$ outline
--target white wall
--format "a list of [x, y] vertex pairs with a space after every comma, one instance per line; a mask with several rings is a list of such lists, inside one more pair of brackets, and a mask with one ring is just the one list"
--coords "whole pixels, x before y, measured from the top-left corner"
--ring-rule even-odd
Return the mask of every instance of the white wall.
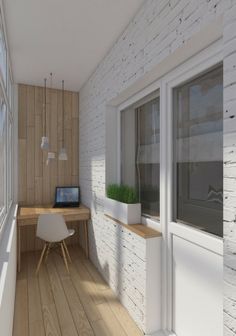
[[[92, 208], [92, 222], [89, 229], [90, 247], [90, 256], [94, 263], [103, 273], [112, 286], [112, 280], [122, 267], [113, 256], [119, 254], [115, 243], [104, 233], [105, 227], [103, 213], [103, 198], [105, 194], [105, 125], [106, 105], [113, 99], [139, 79], [168, 56], [187, 42], [196, 33], [201, 30], [212, 21], [226, 13], [225, 29], [224, 33], [226, 50], [225, 51], [225, 64], [228, 69], [234, 70], [234, 75], [224, 74], [228, 84], [235, 83], [235, 54], [230, 58], [231, 49], [235, 53], [235, 39], [230, 42], [226, 42], [233, 38], [236, 30], [235, 23], [235, 0], [169, 0], [147, 0], [139, 12], [89, 79], [80, 92], [80, 184], [82, 192], [82, 201]], [[233, 150], [232, 158], [225, 170], [225, 174], [229, 177], [233, 177], [230, 182], [226, 176], [225, 183], [231, 187], [231, 199], [228, 204], [229, 211], [225, 212], [225, 233], [227, 248], [231, 257], [227, 264], [228, 266], [226, 276], [230, 284], [227, 288], [227, 296], [234, 296], [236, 301], [235, 288], [231, 286], [236, 285], [234, 274], [236, 267], [233, 253], [236, 249], [235, 238], [235, 215], [236, 209], [233, 200], [236, 194], [236, 185], [235, 162], [236, 154], [234, 145], [235, 137], [230, 140], [225, 151], [225, 156]], [[228, 314], [225, 320], [228, 335], [232, 335], [236, 330], [236, 315], [232, 300], [226, 300]], [[235, 114], [235, 105], [232, 101], [236, 91], [235, 84], [225, 88], [225, 102], [230, 102], [231, 114]], [[228, 122], [227, 128], [232, 132], [236, 131], [236, 125], [234, 120], [232, 123]]]
[[235, 5], [226, 13], [224, 20], [224, 164], [225, 162], [224, 169], [224, 278], [225, 282], [224, 287], [225, 300], [224, 301], [224, 319], [225, 325], [224, 336], [231, 336], [236, 334], [236, 248], [236, 2], [235, 0], [231, 2]]

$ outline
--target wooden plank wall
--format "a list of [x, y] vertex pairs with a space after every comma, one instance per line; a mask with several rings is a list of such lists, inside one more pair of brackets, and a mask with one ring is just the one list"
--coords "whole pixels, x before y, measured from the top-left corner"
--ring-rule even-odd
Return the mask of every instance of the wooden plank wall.
[[[59, 161], [57, 158], [58, 152], [62, 145], [62, 90], [47, 89], [47, 134], [50, 144], [50, 151], [56, 152], [56, 159], [51, 161], [46, 166], [47, 152], [42, 151], [40, 147], [43, 133], [43, 124], [44, 120], [43, 111], [43, 88], [39, 87], [20, 84], [18, 87], [18, 111], [19, 115], [18, 122], [18, 134], [19, 146], [18, 151], [19, 155], [18, 170], [18, 201], [20, 205], [32, 205], [53, 203], [55, 190], [55, 186], [74, 185], [78, 185], [78, 180], [79, 170], [78, 166], [79, 154], [79, 120], [78, 93], [65, 91], [65, 108], [64, 123], [65, 145], [67, 149], [68, 157], [68, 161]], [[22, 244], [22, 250], [32, 250], [38, 244], [34, 241], [35, 233], [34, 228], [28, 228], [23, 231]]]

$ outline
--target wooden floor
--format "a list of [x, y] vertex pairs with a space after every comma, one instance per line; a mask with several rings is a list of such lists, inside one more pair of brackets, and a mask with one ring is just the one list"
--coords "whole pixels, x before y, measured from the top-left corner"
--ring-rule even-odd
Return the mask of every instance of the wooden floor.
[[56, 335], [67, 336], [139, 336], [144, 335], [137, 327], [127, 312], [114, 296], [112, 292], [103, 280], [95, 268], [84, 256], [79, 248], [75, 247], [69, 249], [73, 261], [70, 267], [70, 275], [67, 274], [61, 256], [55, 252], [50, 255], [46, 264], [42, 265], [38, 277], [34, 275], [39, 254], [35, 255], [33, 252], [24, 254], [22, 258], [22, 269], [17, 278], [16, 298], [13, 335], [16, 336], [52, 336]]

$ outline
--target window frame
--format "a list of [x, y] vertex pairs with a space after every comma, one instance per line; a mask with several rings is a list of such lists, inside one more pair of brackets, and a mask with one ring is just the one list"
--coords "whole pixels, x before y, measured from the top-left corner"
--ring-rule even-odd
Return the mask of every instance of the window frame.
[[[187, 240], [195, 241], [195, 244], [221, 256], [223, 255], [223, 238], [206, 233], [185, 225], [174, 223], [167, 224], [171, 217], [171, 210], [170, 201], [172, 197], [171, 175], [172, 163], [172, 152], [168, 152], [168, 148], [172, 147], [172, 139], [167, 136], [166, 131], [171, 123], [172, 107], [169, 97], [171, 91], [170, 87], [173, 81], [178, 82], [178, 78], [183, 78], [185, 75], [185, 81], [199, 74], [199, 68], [203, 72], [223, 61], [223, 46], [222, 31], [218, 21], [212, 24], [211, 34], [206, 34], [204, 30], [195, 37], [191, 38], [186, 45], [176, 51], [165, 59], [150, 72], [145, 72], [143, 76], [115, 97], [108, 101], [106, 107], [106, 120], [105, 125], [106, 131], [105, 138], [106, 148], [105, 152], [106, 158], [106, 163], [105, 180], [106, 186], [110, 183], [120, 183], [118, 174], [120, 158], [119, 143], [120, 136], [119, 111], [134, 103], [157, 89], [160, 90], [160, 171], [161, 178], [160, 185], [160, 220], [157, 224], [142, 219], [143, 224], [147, 225], [162, 232], [163, 245], [162, 246], [162, 305], [163, 309], [162, 313], [162, 323], [163, 329], [169, 335], [172, 329], [172, 302], [173, 298], [172, 275], [172, 237], [170, 233], [170, 229], [177, 235], [181, 235]], [[192, 70], [192, 75], [187, 76]], [[165, 150], [162, 143], [166, 145]], [[204, 42], [199, 44], [199, 41]]]
[[[2, 107], [2, 104], [5, 104], [5, 122], [3, 135], [4, 139], [4, 154], [3, 163], [4, 165], [3, 170], [4, 174], [3, 179], [4, 177], [3, 190], [3, 198], [4, 202], [3, 207], [0, 213], [0, 230], [1, 228], [1, 224], [4, 220], [6, 216], [8, 208], [7, 203], [7, 189], [8, 185], [7, 180], [8, 171], [7, 162], [7, 154], [8, 128], [8, 124], [7, 120], [8, 118], [7, 111], [7, 107], [4, 98], [2, 90], [0, 88], [0, 111]], [[1, 110], [0, 112], [1, 114]]]
[[[134, 112], [135, 114], [136, 115], [136, 110], [155, 99], [159, 99], [159, 108], [158, 112], [159, 116], [159, 125], [160, 123], [160, 90], [156, 90], [149, 94], [147, 95], [133, 104], [128, 106], [128, 107], [120, 111], [120, 137], [122, 132], [122, 127], [121, 123], [122, 113], [123, 113], [130, 110]], [[159, 214], [156, 216], [149, 215], [148, 213], [142, 212], [142, 218], [145, 219], [149, 219], [155, 222], [158, 222], [160, 218]], [[119, 182], [121, 182], [122, 178], [122, 159], [120, 159], [120, 168]], [[120, 139], [120, 150], [119, 148], [120, 157], [122, 157], [122, 142]], [[134, 125], [134, 131], [136, 134], [137, 130], [136, 125]], [[159, 175], [159, 189], [160, 189], [160, 173]], [[137, 146], [136, 139], [135, 140], [135, 147]], [[160, 164], [160, 154], [159, 156], [159, 166]], [[136, 161], [135, 163], [136, 168], [137, 170]], [[160, 141], [159, 143], [159, 148], [160, 146]], [[160, 194], [160, 190], [159, 190], [159, 194]], [[160, 199], [159, 202], [160, 204]], [[136, 116], [135, 117], [136, 120]]]
[[[174, 69], [168, 72], [145, 88], [127, 99], [115, 108], [116, 114], [117, 135], [116, 150], [117, 155], [116, 166], [117, 177], [116, 182], [121, 183], [121, 112], [127, 108], [134, 105], [148, 96], [159, 90], [160, 102], [160, 176], [163, 176], [160, 179], [160, 215], [159, 219], [146, 217], [142, 216], [142, 223], [160, 231], [164, 233], [167, 229], [164, 223], [168, 222], [175, 223], [169, 219], [173, 217], [172, 209], [173, 207], [172, 200], [173, 190], [166, 190], [167, 180], [169, 187], [173, 182], [172, 175], [172, 160], [173, 150], [172, 146], [173, 140], [173, 134], [168, 134], [168, 130], [173, 129], [172, 110], [173, 96], [171, 91], [176, 87], [196, 77], [218, 65], [223, 62], [222, 40], [220, 39], [187, 60]], [[215, 236], [204, 231], [204, 234], [215, 237]], [[197, 228], [191, 227], [193, 229], [199, 231]]]
[[[2, 3], [0, 5], [0, 28], [2, 35], [4, 43], [5, 51], [5, 69], [0, 69], [0, 88], [3, 100], [5, 104], [6, 108], [6, 120], [5, 143], [5, 151], [6, 151], [4, 160], [6, 169], [4, 177], [4, 210], [0, 217], [0, 238], [2, 233], [13, 203], [15, 186], [14, 185], [14, 176], [15, 172], [14, 168], [15, 162], [15, 133], [14, 112], [14, 83], [8, 45], [5, 26], [5, 21]], [[11, 139], [8, 137], [11, 136]]]
[[166, 93], [164, 106], [166, 107], [165, 128], [162, 132], [163, 136], [162, 141], [167, 141], [167, 146], [162, 163], [166, 170], [164, 170], [165, 179], [167, 182], [167, 190], [162, 190], [162, 195], [165, 195], [167, 201], [163, 208], [164, 213], [161, 214], [163, 221], [162, 232], [163, 238], [166, 242], [166, 248], [163, 252], [163, 263], [164, 271], [163, 278], [166, 283], [163, 293], [163, 304], [165, 305], [164, 322], [168, 330], [172, 330], [173, 324], [173, 313], [172, 309], [173, 305], [173, 262], [172, 258], [173, 252], [173, 235], [181, 237], [201, 247], [219, 255], [223, 255], [223, 238], [197, 229], [191, 226], [181, 223], [173, 222], [174, 215], [173, 211], [174, 207], [173, 200], [173, 132], [169, 132], [169, 136], [163, 132], [173, 129], [173, 89], [178, 86], [219, 64], [223, 61], [222, 40], [220, 39], [185, 62], [177, 68], [173, 70], [163, 78], [162, 86]]
[[[200, 55], [195, 55], [197, 60], [199, 57], [199, 62], [190, 68], [186, 68], [184, 72], [183, 67], [179, 67], [175, 77], [173, 71], [172, 74], [168, 75], [165, 81], [165, 84], [167, 88], [167, 97], [169, 104], [167, 101], [167, 122], [168, 124], [166, 130], [168, 129], [173, 130], [174, 123], [173, 116], [174, 111], [173, 102], [174, 101], [173, 90], [177, 87], [202, 74], [221, 64], [223, 59], [221, 50], [217, 52], [211, 56], [210, 50], [208, 48], [210, 56], [205, 57], [207, 56], [203, 54], [201, 58]], [[167, 153], [168, 151], [168, 161], [167, 165], [168, 175], [168, 179], [170, 183], [173, 187], [169, 188], [168, 192], [169, 194], [169, 199], [168, 203], [169, 207], [167, 210], [169, 214], [169, 223], [176, 223], [181, 225], [188, 226], [188, 225], [173, 220], [174, 216], [174, 204], [173, 193], [176, 188], [175, 184], [173, 167], [174, 159], [173, 147], [174, 137], [173, 132], [170, 132], [169, 136], [165, 137], [168, 144]], [[204, 234], [213, 236], [213, 235], [205, 231]], [[198, 229], [191, 226], [192, 229], [199, 231]]]
[[[190, 226], [204, 232], [211, 234], [215, 236], [221, 237], [223, 236], [200, 229], [197, 224], [192, 223], [179, 219], [177, 213], [178, 204], [177, 195], [177, 168], [176, 166], [177, 162], [176, 158], [177, 154], [177, 148], [176, 139], [177, 131], [176, 127], [177, 123], [176, 117], [174, 116], [175, 110], [174, 103], [175, 105], [175, 96], [174, 91], [180, 87], [187, 84], [191, 83], [193, 80], [200, 79], [204, 76], [211, 72], [215, 70], [217, 71], [222, 66], [222, 88], [223, 86], [223, 63], [221, 62], [213, 66], [200, 73], [184, 82], [182, 84], [172, 88], [172, 133], [173, 139], [172, 148], [173, 156], [172, 154], [173, 166], [173, 175], [172, 173], [174, 183], [173, 184], [173, 195], [172, 222], [185, 225]], [[199, 207], [201, 207], [203, 213], [204, 211], [207, 215], [211, 212], [210, 217], [214, 213], [219, 211], [213, 207], [207, 207], [203, 206], [204, 201], [196, 200], [191, 200], [193, 201], [188, 200], [185, 204], [189, 209], [191, 208], [194, 210]], [[222, 110], [222, 139], [223, 137], [223, 108]], [[223, 167], [223, 146], [222, 148], [222, 169]], [[222, 210], [222, 217], [223, 215], [223, 208]], [[223, 175], [222, 177], [222, 183], [223, 181]], [[187, 185], [189, 182], [187, 180]], [[222, 104], [223, 106], [223, 99]], [[222, 94], [223, 96], [223, 91]], [[203, 133], [206, 134], [208, 133]]]
[[7, 120], [8, 123], [7, 128], [7, 206], [8, 210], [10, 209], [12, 204], [13, 204], [13, 170], [14, 172], [13, 166], [14, 154], [13, 156], [14, 151], [13, 144], [14, 143], [13, 138], [14, 129], [12, 116], [9, 112]]
[[[4, 22], [2, 8], [0, 10], [0, 33], [2, 33], [3, 43], [4, 49], [3, 67], [2, 69], [1, 66], [1, 61], [0, 64], [0, 73], [1, 79], [4, 85], [3, 85], [5, 90], [7, 90], [8, 82], [8, 62], [9, 64], [8, 55], [7, 41], [4, 26]], [[4, 67], [5, 65], [5, 69]]]
[[13, 108], [13, 101], [14, 97], [13, 92], [14, 94], [14, 89], [13, 78], [11, 68], [9, 65], [9, 61], [8, 60], [7, 73], [7, 87], [6, 89], [8, 101], [10, 113], [12, 114]]
[[[161, 124], [161, 81], [157, 81], [140, 92], [134, 95], [118, 106], [116, 110], [117, 128], [117, 168], [117, 183], [121, 183], [121, 127], [121, 112], [130, 107], [135, 108], [142, 104], [149, 101], [158, 93], [160, 100], [160, 126]], [[160, 231], [161, 231], [160, 217], [151, 217], [142, 215], [141, 218], [142, 223]], [[159, 185], [161, 184], [161, 180], [159, 175]], [[146, 100], [149, 96], [153, 97]], [[161, 148], [161, 142], [160, 145]], [[161, 134], [160, 137], [161, 139]]]

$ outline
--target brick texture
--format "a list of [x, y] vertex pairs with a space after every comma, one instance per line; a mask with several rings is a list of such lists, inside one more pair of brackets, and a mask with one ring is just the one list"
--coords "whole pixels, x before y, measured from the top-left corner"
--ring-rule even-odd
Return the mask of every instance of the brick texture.
[[224, 335], [229, 336], [236, 334], [236, 249], [236, 1], [232, 1], [232, 6], [225, 12], [224, 19], [224, 33], [223, 37], [224, 43], [224, 125], [224, 329]]
[[224, 185], [225, 199], [224, 218], [225, 262], [225, 335], [236, 335], [236, 263], [235, 259], [236, 247], [236, 84], [236, 0], [147, 0], [123, 33], [80, 91], [80, 182], [83, 202], [92, 208], [92, 219], [89, 232], [90, 244], [90, 255], [93, 262], [120, 297], [122, 301], [138, 324], [142, 327], [143, 323], [143, 299], [142, 283], [145, 279], [145, 262], [139, 248], [136, 255], [130, 241], [126, 240], [120, 229], [105, 220], [103, 214], [103, 199], [105, 195], [105, 120], [106, 104], [178, 48], [211, 21], [224, 14], [224, 83], [225, 87], [224, 98]]

